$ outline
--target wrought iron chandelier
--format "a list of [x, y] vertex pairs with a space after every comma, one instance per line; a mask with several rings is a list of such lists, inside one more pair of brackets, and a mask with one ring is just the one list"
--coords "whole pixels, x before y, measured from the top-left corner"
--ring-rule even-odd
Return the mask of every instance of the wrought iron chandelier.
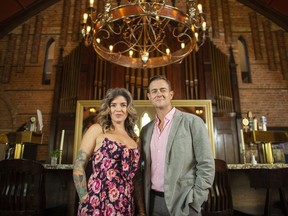
[[204, 43], [207, 30], [205, 16], [201, 5], [198, 0], [186, 0], [187, 14], [175, 7], [175, 0], [172, 0], [172, 5], [167, 5], [165, 0], [115, 0], [115, 3], [110, 0], [104, 0], [105, 9], [102, 13], [97, 14], [94, 5], [94, 0], [90, 0], [90, 4], [83, 16], [82, 29], [85, 45], [90, 46], [92, 43], [96, 52], [104, 59], [111, 62], [125, 67], [136, 68], [153, 68], [181, 62], [183, 58], [193, 51], [193, 49], [197, 49]]

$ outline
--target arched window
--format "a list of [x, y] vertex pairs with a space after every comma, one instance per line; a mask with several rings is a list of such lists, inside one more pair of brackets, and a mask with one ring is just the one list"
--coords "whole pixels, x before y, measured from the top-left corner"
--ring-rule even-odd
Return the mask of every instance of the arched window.
[[152, 120], [151, 119], [151, 118], [148, 112], [144, 112], [141, 117], [141, 126], [140, 126], [142, 130], [142, 126], [143, 127]]
[[245, 40], [241, 35], [238, 40], [238, 46], [240, 62], [241, 74], [242, 82], [245, 83], [250, 83], [252, 82], [251, 77], [251, 73], [250, 69], [249, 58], [246, 41]]
[[44, 66], [43, 70], [42, 79], [42, 84], [47, 85], [49, 85], [51, 81], [51, 79], [53, 68], [54, 55], [55, 43], [54, 39], [51, 38], [47, 43], [45, 54]]

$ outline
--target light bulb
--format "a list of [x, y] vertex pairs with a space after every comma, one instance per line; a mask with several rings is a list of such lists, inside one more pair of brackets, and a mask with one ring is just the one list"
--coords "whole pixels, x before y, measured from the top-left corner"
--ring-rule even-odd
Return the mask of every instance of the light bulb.
[[110, 45], [109, 48], [110, 52], [114, 51], [113, 50], [113, 45]]
[[88, 18], [88, 14], [86, 13], [84, 13], [83, 16], [83, 23], [86, 23]]
[[199, 4], [197, 5], [199, 13], [203, 13], [202, 6], [203, 5]]
[[89, 112], [91, 113], [95, 113], [96, 111], [96, 109], [94, 108], [89, 108]]
[[195, 28], [193, 24], [191, 27], [192, 32], [195, 32]]
[[185, 43], [181, 43], [181, 48], [184, 49], [185, 47]]
[[141, 54], [141, 59], [144, 64], [146, 64], [148, 61], [149, 57], [149, 53], [145, 51], [146, 52], [143, 52], [142, 56]]
[[198, 33], [196, 31], [195, 34], [196, 41], [198, 41]]
[[204, 31], [206, 30], [206, 22], [203, 22], [202, 25], [203, 32]]
[[99, 43], [101, 42], [100, 38], [96, 38], [96, 42]]
[[168, 47], [166, 50], [167, 55], [171, 54], [170, 53], [170, 49]]
[[133, 55], [133, 50], [130, 50], [129, 53], [129, 57], [132, 57]]
[[90, 0], [90, 7], [93, 7], [94, 3], [94, 0]]

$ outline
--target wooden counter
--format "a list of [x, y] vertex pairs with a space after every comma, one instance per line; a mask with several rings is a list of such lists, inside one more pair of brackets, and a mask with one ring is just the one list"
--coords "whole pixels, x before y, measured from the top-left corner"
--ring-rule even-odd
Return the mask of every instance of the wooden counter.
[[[46, 170], [46, 208], [49, 209], [47, 216], [48, 215], [75, 216], [75, 206], [76, 190], [73, 181], [72, 171], [73, 169], [73, 164], [58, 164], [54, 166], [50, 164], [43, 164]], [[62, 212], [60, 215], [59, 211]]]
[[55, 165], [47, 164], [43, 164], [43, 165], [45, 169], [54, 170], [73, 170], [73, 164], [59, 164]]
[[281, 163], [269, 164], [262, 164], [258, 163], [257, 165], [253, 165], [252, 163], [248, 163], [244, 164], [228, 164], [228, 169], [234, 170], [238, 170], [240, 169], [244, 170], [255, 169], [275, 169], [288, 168], [288, 164]]
[[[275, 209], [271, 209], [272, 202], [271, 197], [272, 190], [282, 188], [285, 178], [279, 177], [279, 171], [282, 176], [282, 170], [288, 171], [288, 164], [279, 163], [271, 164], [262, 164], [252, 165], [250, 162], [245, 164], [228, 164], [228, 167], [231, 172], [231, 186], [234, 206], [243, 212], [249, 213], [252, 215], [262, 214], [269, 215], [271, 211], [275, 211]], [[73, 168], [73, 164], [57, 164], [55, 167], [50, 164], [43, 164], [48, 173], [46, 191], [47, 189], [48, 198], [47, 202], [48, 206], [53, 206], [63, 204], [67, 207], [67, 216], [71, 216], [74, 214], [75, 204], [77, 200], [76, 191], [73, 184], [72, 172]], [[273, 182], [273, 187], [271, 187], [271, 181], [276, 179], [282, 182]], [[274, 173], [276, 173], [277, 177], [275, 179]], [[285, 192], [282, 189], [282, 196]], [[258, 189], [256, 190], [250, 190], [252, 189]]]
[[[251, 203], [256, 203], [260, 197], [256, 195], [254, 196], [245, 196], [245, 199], [238, 200], [238, 197], [243, 197], [245, 193], [251, 195], [252, 189], [247, 193], [247, 188], [251, 188], [258, 189], [259, 195], [264, 196], [266, 198], [262, 200], [266, 203], [263, 207], [264, 212], [264, 216], [273, 214], [273, 202], [272, 198], [276, 199], [275, 192], [279, 192], [279, 201], [281, 202], [282, 210], [283, 214], [276, 214], [279, 215], [288, 215], [288, 209], [286, 196], [288, 185], [288, 164], [281, 163], [269, 164], [262, 164], [252, 165], [250, 162], [245, 164], [228, 164], [229, 172], [231, 169], [232, 183], [231, 188], [233, 193], [234, 189], [233, 201], [239, 205], [243, 205], [246, 201], [246, 207], [245, 205], [240, 208], [247, 209], [247, 201]], [[238, 181], [244, 181], [243, 175], [246, 175], [247, 183], [245, 187], [237, 188], [233, 185], [238, 185], [242, 184]]]

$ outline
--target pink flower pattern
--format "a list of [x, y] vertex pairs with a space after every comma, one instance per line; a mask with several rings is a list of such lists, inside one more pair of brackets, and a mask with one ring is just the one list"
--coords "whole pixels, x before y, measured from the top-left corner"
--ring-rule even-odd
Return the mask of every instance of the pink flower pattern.
[[129, 148], [122, 144], [105, 138], [100, 148], [92, 156], [92, 160], [93, 172], [88, 181], [88, 191], [89, 199], [85, 202], [80, 204], [78, 210], [78, 216], [134, 216], [134, 203], [133, 192], [134, 194], [133, 178], [138, 168], [138, 164], [140, 155], [137, 148], [133, 149]]

